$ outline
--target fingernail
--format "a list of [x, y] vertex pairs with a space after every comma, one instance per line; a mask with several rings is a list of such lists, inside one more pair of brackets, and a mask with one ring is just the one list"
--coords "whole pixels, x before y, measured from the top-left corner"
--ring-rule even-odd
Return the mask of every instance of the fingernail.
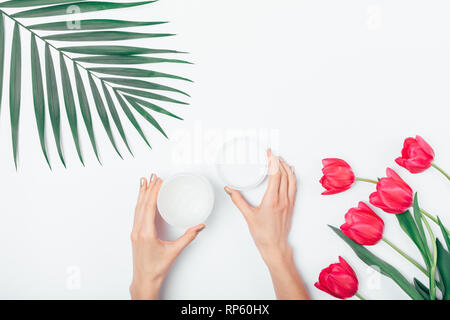
[[204, 230], [206, 226], [203, 226], [197, 230], [197, 233], [199, 233]]
[[293, 166], [291, 166], [292, 173], [295, 173], [295, 167]]
[[152, 182], [154, 177], [154, 176], [153, 172], [150, 177], [150, 182]]
[[231, 195], [231, 193], [232, 193], [230, 188], [226, 186], [224, 188], [225, 192], [229, 195]]
[[140, 185], [141, 187], [144, 186], [145, 182], [145, 180], [146, 179], [142, 178], [140, 180]]

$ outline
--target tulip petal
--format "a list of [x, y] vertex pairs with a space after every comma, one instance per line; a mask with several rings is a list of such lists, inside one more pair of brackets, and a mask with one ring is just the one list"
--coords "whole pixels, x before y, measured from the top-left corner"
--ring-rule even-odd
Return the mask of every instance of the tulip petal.
[[423, 150], [426, 153], [434, 159], [435, 154], [433, 149], [432, 148], [421, 136], [417, 135], [416, 134], [416, 138], [417, 142], [419, 145]]

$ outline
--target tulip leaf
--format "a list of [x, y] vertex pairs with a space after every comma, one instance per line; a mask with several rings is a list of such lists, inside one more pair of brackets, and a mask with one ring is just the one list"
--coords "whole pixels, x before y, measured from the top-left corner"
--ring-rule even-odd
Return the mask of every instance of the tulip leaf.
[[193, 82], [192, 80], [178, 76], [149, 70], [133, 68], [113, 67], [98, 67], [94, 68], [88, 68], [88, 70], [97, 73], [113, 75], [119, 76], [134, 77], [138, 77], [143, 78], [141, 77], [156, 78], [167, 78], [187, 81], [189, 82]]
[[441, 282], [444, 288], [442, 291], [444, 300], [450, 300], [450, 252], [445, 250], [439, 239], [436, 239], [437, 257], [437, 268], [440, 276]]
[[430, 296], [429, 289], [421, 282], [418, 279], [414, 278], [414, 285], [416, 289], [422, 297], [426, 300], [430, 300]]
[[416, 223], [419, 233], [420, 236], [422, 240], [422, 243], [427, 243], [426, 240], [425, 233], [422, 220], [422, 216], [418, 202], [418, 196], [416, 192], [414, 196], [413, 207], [414, 219]]
[[414, 300], [422, 300], [424, 299], [421, 295], [409, 281], [396, 269], [391, 265], [385, 261], [379, 258], [363, 246], [358, 244], [343, 234], [341, 230], [332, 226], [329, 227], [350, 246], [359, 258], [369, 266], [374, 268], [382, 274], [390, 278], [409, 296]]
[[431, 254], [428, 247], [427, 243], [423, 241], [419, 230], [409, 210], [408, 210], [401, 214], [397, 214], [396, 216], [400, 225], [403, 230], [413, 241], [419, 250], [423, 258], [428, 270], [430, 270], [432, 262]]
[[51, 167], [47, 153], [47, 150], [45, 138], [45, 104], [44, 91], [41, 67], [39, 53], [34, 33], [31, 37], [30, 54], [31, 58], [32, 76], [33, 98], [35, 114], [36, 122], [38, 130], [39, 138], [42, 152], [48, 165], [51, 170]]
[[11, 54], [10, 84], [10, 117], [12, 138], [13, 154], [15, 166], [17, 170], [18, 143], [19, 125], [21, 102], [21, 47], [20, 32], [18, 23], [16, 22], [14, 26]]
[[450, 250], [450, 239], [448, 233], [445, 228], [442, 222], [439, 217], [437, 217], [439, 226], [443, 235], [443, 237], [444, 239], [448, 250]]
[[[168, 22], [162, 21], [149, 22], [139, 21], [125, 21], [121, 20], [101, 19], [89, 19], [87, 20], [80, 20], [76, 22], [79, 24], [79, 30], [96, 30], [113, 29], [131, 27], [143, 26], [163, 24]], [[54, 22], [37, 24], [29, 26], [30, 29], [50, 31], [68, 31], [68, 21], [60, 21], [58, 22]]]

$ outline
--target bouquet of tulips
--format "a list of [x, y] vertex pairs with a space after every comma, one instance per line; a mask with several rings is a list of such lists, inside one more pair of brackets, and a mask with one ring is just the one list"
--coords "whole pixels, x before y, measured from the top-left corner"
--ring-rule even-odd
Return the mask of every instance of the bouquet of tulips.
[[[369, 198], [370, 204], [388, 213], [395, 215], [402, 229], [414, 243], [421, 255], [423, 263], [417, 261], [405, 253], [383, 236], [384, 222], [367, 203], [359, 202], [359, 206], [349, 209], [345, 216], [345, 223], [339, 228], [329, 227], [349, 245], [361, 260], [382, 274], [390, 278], [410, 297], [415, 300], [438, 300], [441, 296], [443, 300], [450, 300], [450, 233], [440, 220], [420, 207], [417, 194], [411, 188], [395, 171], [389, 168], [386, 171], [386, 177], [376, 180], [367, 179], [356, 177], [351, 167], [342, 159], [323, 159], [323, 175], [320, 182], [326, 190], [322, 194], [327, 195], [339, 193], [349, 189], [357, 181], [361, 181], [376, 184], [376, 192], [372, 193]], [[358, 280], [353, 268], [340, 256], [339, 263], [332, 264], [320, 272], [319, 279], [315, 284], [317, 288], [337, 298], [344, 299], [356, 296], [363, 300], [363, 296], [358, 291]], [[395, 160], [397, 164], [405, 168], [411, 173], [416, 174], [433, 167], [450, 180], [450, 176], [434, 163], [434, 151], [426, 141], [419, 136], [405, 139], [401, 156]], [[393, 266], [372, 253], [367, 247], [377, 244], [380, 240], [385, 242], [415, 266], [428, 277], [428, 283], [423, 283], [414, 278], [412, 283]], [[431, 222], [438, 225], [446, 248], [430, 227]]]

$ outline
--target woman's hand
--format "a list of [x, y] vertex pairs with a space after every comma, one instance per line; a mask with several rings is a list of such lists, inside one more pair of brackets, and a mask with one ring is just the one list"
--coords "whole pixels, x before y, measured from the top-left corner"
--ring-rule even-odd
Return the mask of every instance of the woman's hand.
[[198, 225], [187, 230], [183, 236], [173, 242], [163, 241], [158, 238], [155, 222], [157, 197], [163, 181], [153, 173], [149, 182], [146, 178], [141, 178], [139, 195], [135, 212], [134, 223], [131, 238], [133, 249], [133, 279], [130, 289], [132, 299], [157, 299], [160, 287], [172, 264], [186, 246], [190, 244], [196, 237], [200, 231], [204, 229], [205, 225]]
[[225, 191], [230, 195], [233, 202], [243, 214], [255, 243], [270, 271], [278, 299], [308, 299], [308, 295], [296, 268], [294, 263], [292, 250], [288, 243], [288, 236], [290, 231], [297, 191], [297, 183], [293, 168], [277, 157], [275, 157], [268, 149], [269, 167], [269, 172], [270, 176], [268, 186], [266, 192], [260, 205], [255, 207], [251, 206], [238, 191], [225, 186]]

